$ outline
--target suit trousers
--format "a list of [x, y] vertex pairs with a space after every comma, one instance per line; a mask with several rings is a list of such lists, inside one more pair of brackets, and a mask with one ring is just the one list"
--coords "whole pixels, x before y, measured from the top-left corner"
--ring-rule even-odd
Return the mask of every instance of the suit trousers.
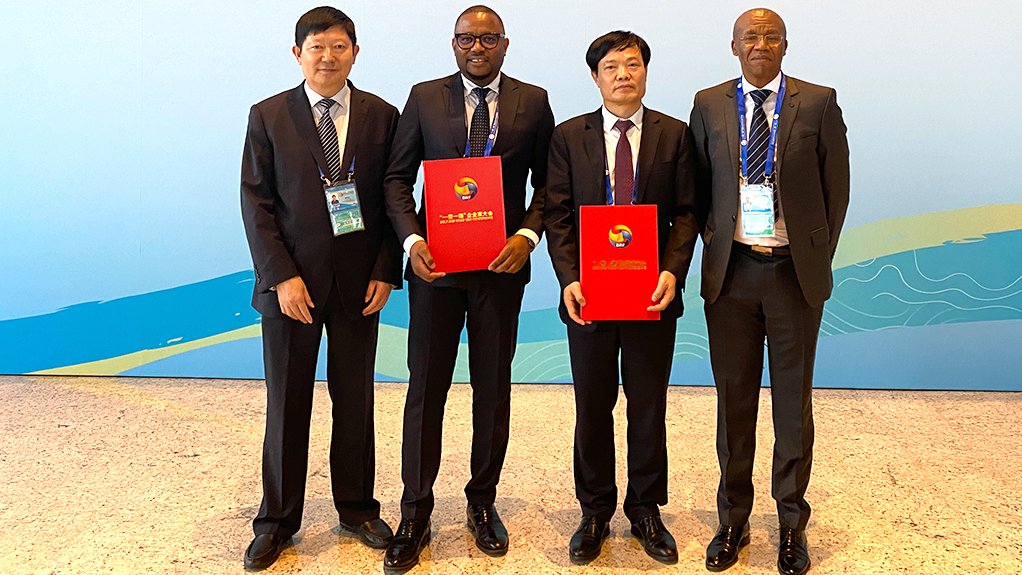
[[705, 306], [711, 361], [717, 393], [717, 451], [721, 474], [717, 497], [719, 523], [740, 527], [747, 521], [752, 511], [754, 490], [752, 480], [758, 408], [763, 366], [764, 337], [767, 345], [773, 422], [775, 439], [772, 464], [772, 495], [776, 503], [781, 527], [804, 529], [812, 511], [804, 496], [809, 483], [813, 457], [814, 427], [812, 411], [812, 383], [817, 341], [823, 310], [807, 303], [799, 286], [792, 258], [788, 256], [763, 256], [734, 248], [732, 253], [720, 296]]
[[263, 451], [263, 499], [253, 526], [255, 534], [274, 533], [289, 536], [299, 530], [302, 518], [308, 462], [310, 426], [317, 358], [325, 325], [327, 336], [327, 384], [332, 404], [332, 420], [329, 458], [332, 495], [341, 521], [352, 526], [379, 517], [380, 503], [373, 497], [375, 474], [374, 416], [374, 380], [379, 314], [353, 319], [345, 315], [336, 282], [325, 303], [310, 309], [314, 323], [307, 325], [287, 317], [264, 317], [262, 321], [264, 357], [267, 392], [267, 412]]
[[613, 410], [618, 397], [619, 357], [621, 382], [627, 401], [627, 488], [623, 506], [626, 516], [634, 522], [647, 515], [659, 515], [659, 507], [668, 501], [667, 479], [668, 463], [666, 440], [666, 397], [673, 356], [677, 320], [672, 318], [655, 321], [603, 321], [585, 327], [569, 323], [567, 331], [576, 407], [576, 420], [574, 442], [574, 474], [576, 493], [583, 513], [608, 521], [616, 511], [617, 499]]
[[469, 272], [456, 287], [436, 287], [417, 280], [408, 281], [410, 316], [408, 343], [409, 386], [405, 404], [402, 446], [402, 476], [404, 490], [401, 501], [402, 518], [426, 520], [434, 508], [433, 487], [440, 467], [443, 414], [455, 367], [461, 332], [467, 324], [473, 426], [470, 465], [471, 477], [464, 490], [470, 504], [493, 504], [509, 440], [511, 375], [511, 365], [516, 348], [518, 321], [525, 286], [514, 278], [487, 272]]

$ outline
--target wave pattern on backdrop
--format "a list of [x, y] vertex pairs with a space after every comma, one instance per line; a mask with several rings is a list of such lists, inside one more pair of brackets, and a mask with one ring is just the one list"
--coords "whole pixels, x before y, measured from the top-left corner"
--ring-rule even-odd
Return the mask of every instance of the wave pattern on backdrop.
[[[1022, 233], [1022, 204], [981, 207], [888, 220], [849, 230], [843, 238], [835, 264], [835, 290], [825, 309], [817, 365], [818, 387], [893, 387], [911, 389], [1022, 389], [1014, 374], [1022, 373], [1022, 355], [1012, 348], [1022, 337]], [[251, 272], [245, 271], [185, 286], [110, 301], [81, 303], [49, 314], [0, 321], [0, 373], [262, 378], [259, 315], [248, 306], [253, 280]], [[523, 312], [513, 374], [515, 382], [570, 382], [565, 330], [554, 307]], [[711, 385], [707, 338], [697, 275], [685, 282], [692, 288], [684, 295], [686, 312], [678, 328], [672, 384]], [[382, 312], [377, 378], [384, 381], [406, 379], [407, 300], [400, 290]], [[467, 382], [465, 337], [454, 379]], [[320, 379], [324, 374], [324, 356], [321, 352]]]

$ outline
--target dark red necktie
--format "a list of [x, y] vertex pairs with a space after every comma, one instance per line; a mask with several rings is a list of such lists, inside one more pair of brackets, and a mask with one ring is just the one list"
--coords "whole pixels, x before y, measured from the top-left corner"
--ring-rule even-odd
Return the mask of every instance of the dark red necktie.
[[614, 205], [631, 205], [633, 197], [634, 176], [631, 147], [626, 134], [635, 125], [629, 120], [618, 120], [613, 127], [618, 130], [620, 134], [616, 149], [614, 176]]

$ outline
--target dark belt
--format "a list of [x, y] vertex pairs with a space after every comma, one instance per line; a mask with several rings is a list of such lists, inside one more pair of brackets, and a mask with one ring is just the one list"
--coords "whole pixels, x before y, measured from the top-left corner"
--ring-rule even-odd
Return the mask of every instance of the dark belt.
[[750, 245], [739, 242], [733, 242], [734, 248], [740, 251], [766, 257], [791, 257], [791, 251], [789, 246], [768, 246]]

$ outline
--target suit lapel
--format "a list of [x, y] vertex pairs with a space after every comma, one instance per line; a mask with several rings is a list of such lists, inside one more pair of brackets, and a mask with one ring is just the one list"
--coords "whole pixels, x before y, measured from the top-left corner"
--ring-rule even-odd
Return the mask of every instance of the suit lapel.
[[[517, 82], [506, 75], [502, 75], [498, 97], [498, 131], [491, 155], [500, 156], [513, 142], [510, 140], [514, 123], [518, 112], [520, 95]], [[500, 138], [503, 133], [505, 138]]]
[[645, 193], [658, 149], [658, 144], [662, 131], [660, 124], [660, 117], [658, 113], [647, 108], [644, 114], [642, 133], [640, 139], [639, 153], [637, 165], [637, 188], [636, 204], [644, 203]]
[[289, 93], [287, 100], [289, 112], [297, 132], [306, 145], [324, 174], [329, 174], [329, 169], [312, 114], [312, 110], [303, 83]]
[[723, 99], [722, 104], [725, 107], [723, 111], [726, 124], [726, 130], [728, 147], [732, 164], [732, 174], [739, 174], [741, 169], [740, 152], [740, 128], [737, 108], [736, 91], [738, 80], [735, 80], [725, 91], [726, 98]]
[[368, 110], [365, 94], [353, 86], [349, 80], [350, 96], [350, 106], [348, 112], [349, 117], [344, 149], [344, 155], [341, 159], [342, 174], [346, 174], [358, 149], [364, 135]]
[[467, 128], [465, 122], [465, 99], [464, 86], [459, 72], [449, 79], [444, 91], [445, 103], [447, 107], [449, 128], [456, 155], [452, 157], [462, 157], [467, 141]]
[[798, 82], [790, 77], [786, 77], [786, 92], [784, 100], [782, 103], [780, 116], [778, 126], [777, 146], [775, 168], [775, 173], [779, 174], [787, 144], [790, 138], [794, 122], [795, 122], [800, 102], [799, 93]]
[[583, 197], [581, 204], [606, 205], [606, 172], [605, 143], [603, 131], [603, 123], [601, 110], [599, 109], [585, 117], [585, 128], [583, 136], [584, 146], [589, 163], [589, 169], [593, 185], [586, 188], [594, 191], [589, 198]]

